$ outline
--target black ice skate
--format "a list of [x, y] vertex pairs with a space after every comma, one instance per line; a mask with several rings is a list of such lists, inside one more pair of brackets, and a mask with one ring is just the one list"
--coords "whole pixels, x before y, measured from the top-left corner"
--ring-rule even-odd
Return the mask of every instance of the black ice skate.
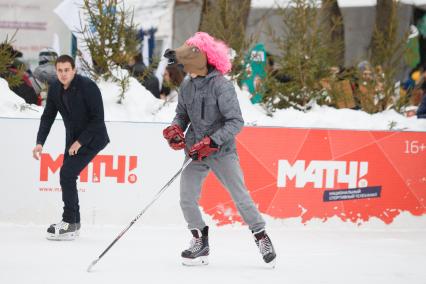
[[182, 255], [182, 264], [185, 265], [190, 266], [207, 265], [208, 263], [209, 248], [208, 237], [208, 225], [201, 230], [197, 229], [191, 229], [191, 234], [192, 232], [193, 237], [190, 243], [190, 247], [182, 252], [181, 257]]
[[255, 242], [258, 247], [260, 252], [262, 255], [264, 261], [273, 268], [275, 267], [276, 254], [274, 248], [270, 239], [265, 230], [262, 230], [258, 232], [253, 232], [254, 238], [255, 238]]
[[80, 223], [68, 223], [63, 221], [59, 222], [60, 223], [50, 225], [50, 226], [47, 230], [47, 239], [50, 240], [66, 241], [75, 240], [79, 235], [79, 231], [81, 226]]

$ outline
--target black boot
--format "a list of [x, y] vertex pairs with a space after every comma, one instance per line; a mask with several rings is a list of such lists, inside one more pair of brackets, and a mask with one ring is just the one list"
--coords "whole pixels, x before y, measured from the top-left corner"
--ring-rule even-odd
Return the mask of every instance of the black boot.
[[258, 246], [259, 250], [262, 255], [264, 261], [268, 264], [274, 267], [275, 265], [276, 254], [274, 248], [270, 239], [264, 229], [258, 232], [253, 232], [253, 237], [254, 235], [256, 245]]
[[50, 225], [48, 229], [47, 230], [47, 239], [52, 240], [75, 240], [77, 236], [78, 238], [80, 227], [81, 227], [80, 223], [68, 223], [63, 221], [59, 222], [60, 223]]
[[202, 230], [196, 229], [190, 229], [193, 236], [190, 243], [190, 247], [182, 252], [181, 257], [182, 255], [183, 264], [189, 266], [204, 265], [208, 265], [209, 246], [208, 239], [208, 226], [205, 226]]

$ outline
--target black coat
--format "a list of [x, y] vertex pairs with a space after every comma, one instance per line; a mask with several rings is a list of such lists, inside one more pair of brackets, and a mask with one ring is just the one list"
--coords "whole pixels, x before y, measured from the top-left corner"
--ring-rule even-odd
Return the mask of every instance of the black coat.
[[39, 130], [37, 136], [37, 144], [44, 145], [53, 123], [57, 115], [58, 111], [61, 115], [66, 129], [66, 151], [77, 139], [82, 146], [81, 150], [98, 151], [102, 150], [110, 141], [107, 132], [106, 126], [104, 120], [104, 113], [102, 97], [99, 89], [95, 83], [90, 79], [76, 74], [69, 87], [69, 113], [61, 98], [63, 89], [62, 85], [57, 79], [49, 88], [46, 105], [41, 118]]
[[421, 102], [418, 108], [417, 113], [417, 117], [420, 118], [426, 118], [426, 93], [425, 96], [424, 94]]
[[137, 63], [129, 68], [130, 70], [131, 75], [135, 77], [141, 84], [157, 98], [160, 98], [160, 92], [159, 81], [155, 75], [150, 71], [147, 71], [147, 67], [145, 66], [143, 62], [137, 62]]

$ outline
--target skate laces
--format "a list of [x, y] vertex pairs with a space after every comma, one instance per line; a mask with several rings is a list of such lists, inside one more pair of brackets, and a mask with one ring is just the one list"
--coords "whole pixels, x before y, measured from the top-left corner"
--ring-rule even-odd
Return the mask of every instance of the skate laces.
[[195, 252], [201, 249], [202, 245], [202, 238], [197, 238], [193, 237], [190, 242], [190, 246], [188, 250], [192, 252]]
[[267, 235], [266, 235], [258, 241], [259, 249], [261, 254], [264, 255], [265, 255], [272, 252], [272, 245]]
[[69, 223], [62, 221], [54, 225], [55, 230], [55, 234], [59, 234], [60, 230], [62, 229], [66, 231], [68, 229]]

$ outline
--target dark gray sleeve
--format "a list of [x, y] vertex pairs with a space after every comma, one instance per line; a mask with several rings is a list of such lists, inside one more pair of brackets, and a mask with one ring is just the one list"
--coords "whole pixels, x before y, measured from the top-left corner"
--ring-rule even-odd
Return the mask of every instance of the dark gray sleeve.
[[178, 104], [176, 108], [176, 114], [172, 122], [172, 125], [179, 125], [184, 132], [185, 132], [186, 128], [187, 128], [190, 121], [183, 98], [184, 87], [185, 83], [181, 83], [183, 84], [179, 90], [178, 99]]
[[223, 126], [210, 136], [213, 141], [220, 145], [230, 140], [236, 136], [241, 130], [244, 124], [244, 122], [235, 89], [231, 81], [225, 79], [219, 81], [217, 88], [218, 106], [219, 110], [223, 116], [225, 121]]

